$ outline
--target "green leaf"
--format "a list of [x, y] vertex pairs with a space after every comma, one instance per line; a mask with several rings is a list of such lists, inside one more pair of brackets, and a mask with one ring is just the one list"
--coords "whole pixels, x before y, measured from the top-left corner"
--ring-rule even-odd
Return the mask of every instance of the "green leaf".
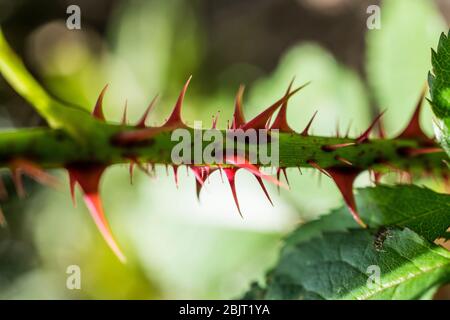
[[449, 34], [447, 36], [442, 32], [437, 49], [437, 51], [432, 50], [432, 56], [433, 74], [430, 72], [428, 80], [430, 89], [431, 99], [430, 103], [435, 114], [439, 119], [436, 124], [435, 132], [438, 139], [446, 151], [450, 156], [450, 44]]
[[[389, 229], [381, 248], [375, 248], [376, 236], [369, 230], [359, 229], [346, 232], [330, 232], [293, 246], [286, 246], [282, 251], [279, 263], [268, 276], [266, 289], [253, 285], [257, 292], [249, 291], [244, 298], [257, 297], [263, 299], [417, 299], [423, 297], [435, 287], [450, 281], [450, 252], [427, 241], [409, 229], [400, 230], [396, 229]], [[380, 282], [373, 281], [373, 270], [379, 267]], [[303, 232], [301, 228], [294, 232]]]
[[[408, 186], [379, 186], [372, 188], [358, 189], [356, 199], [359, 212], [362, 218], [370, 227], [375, 228], [382, 226], [388, 226], [407, 227], [431, 242], [440, 237], [444, 236], [450, 225], [450, 195], [437, 193], [429, 189], [412, 185]], [[289, 244], [295, 244], [302, 241], [306, 241], [316, 236], [325, 231], [344, 231], [350, 228], [355, 228], [356, 224], [351, 217], [346, 207], [333, 210], [330, 214], [323, 216], [317, 220], [307, 223], [299, 228], [300, 232], [294, 232], [285, 240]]]

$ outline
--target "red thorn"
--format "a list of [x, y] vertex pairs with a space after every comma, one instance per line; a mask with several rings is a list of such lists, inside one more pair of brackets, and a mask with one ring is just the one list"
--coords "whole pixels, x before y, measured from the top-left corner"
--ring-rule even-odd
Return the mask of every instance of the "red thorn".
[[233, 198], [240, 216], [243, 218], [239, 204], [236, 192], [235, 181], [235, 175], [237, 171], [240, 168], [223, 168], [230, 186]]
[[319, 111], [315, 111], [313, 115], [304, 129], [301, 133], [302, 136], [307, 136], [309, 135], [308, 132], [312, 124], [312, 123], [316, 116], [318, 112]]
[[[283, 174], [287, 183], [288, 187], [289, 185], [289, 181], [287, 176], [286, 169], [285, 167], [279, 167], [278, 169], [277, 167], [276, 176], [278, 181], [280, 181], [280, 173], [283, 172]], [[277, 186], [278, 190], [279, 193], [279, 186]]]
[[305, 86], [301, 86], [288, 94], [284, 95], [284, 96], [251, 120], [243, 125], [242, 128], [243, 130], [250, 129], [264, 129], [266, 124], [269, 119], [280, 106], [291, 97], [304, 87]]
[[443, 152], [443, 149], [439, 147], [432, 147], [416, 148], [404, 147], [406, 148], [402, 148], [400, 151], [406, 155], [412, 157], [419, 155], [425, 154], [438, 153]]
[[177, 188], [178, 188], [178, 167], [177, 165], [173, 165], [173, 170], [175, 183]]
[[271, 176], [265, 174], [259, 170], [259, 168], [254, 165], [250, 163], [244, 159], [237, 156], [234, 156], [230, 157], [226, 157], [225, 159], [225, 163], [231, 164], [239, 168], [245, 169], [253, 174], [258, 176], [278, 186], [280, 186], [286, 189], [289, 189], [289, 187], [281, 182], [277, 179]]
[[350, 133], [352, 122], [352, 121], [351, 119], [348, 126], [344, 137], [347, 138], [348, 138], [348, 137]]
[[340, 136], [340, 135], [339, 120], [339, 118], [336, 123], [336, 137], [339, 138]]
[[359, 144], [366, 142], [369, 138], [370, 133], [378, 122], [385, 112], [386, 111], [383, 111], [376, 117], [368, 128], [356, 139], [356, 143]]
[[273, 115], [271, 115], [268, 119], [264, 127], [267, 131], [268, 130], [270, 129], [270, 124], [272, 120]]
[[134, 169], [137, 165], [138, 169], [139, 169], [151, 178], [153, 178], [153, 177], [150, 173], [148, 168], [148, 164], [145, 168], [144, 165], [135, 157], [128, 157], [128, 158], [130, 161], [129, 170], [130, 180], [130, 184], [133, 184], [133, 177]]
[[109, 225], [104, 214], [101, 200], [99, 194], [99, 185], [101, 177], [106, 167], [102, 165], [92, 165], [90, 166], [69, 166], [68, 169], [71, 182], [71, 186], [76, 183], [78, 183], [84, 194], [84, 200], [95, 223], [98, 229], [111, 249], [121, 262], [126, 263], [126, 258], [117, 244], [113, 236]]
[[[280, 181], [280, 168], [277, 168], [276, 175], [277, 180]], [[280, 194], [280, 189], [278, 185], [277, 188], [278, 194]]]
[[134, 168], [136, 163], [135, 160], [131, 159], [130, 162], [129, 167], [130, 183], [131, 184], [133, 184], [133, 176]]
[[190, 167], [194, 174], [196, 181], [196, 190], [197, 198], [199, 199], [201, 189], [209, 174], [210, 168], [209, 166], [190, 166]]
[[361, 219], [357, 211], [356, 204], [353, 192], [353, 184], [356, 178], [362, 170], [354, 168], [329, 168], [325, 169], [332, 178], [336, 184], [341, 193], [348, 208], [354, 219], [358, 224], [364, 228], [367, 228], [367, 226]]
[[157, 100], [158, 96], [157, 94], [152, 100], [141, 118], [135, 126], [135, 127], [140, 128], [144, 128], [146, 127], [145, 124], [146, 121], [149, 113], [153, 108]]
[[186, 127], [182, 120], [181, 113], [183, 102], [187, 89], [191, 80], [192, 76], [190, 76], [186, 82], [180, 94], [173, 110], [170, 116], [163, 126], [164, 127]]
[[128, 106], [127, 105], [127, 101], [125, 101], [125, 104], [122, 116], [121, 123], [123, 125], [127, 125], [127, 110]]
[[26, 195], [26, 193], [24, 189], [23, 182], [22, 180], [20, 171], [16, 169], [13, 169], [12, 172], [12, 179], [16, 189], [17, 194], [19, 197], [20, 198], [24, 198]]
[[342, 148], [355, 145], [357, 143], [353, 142], [348, 142], [350, 143], [343, 143], [331, 145], [325, 145], [321, 148], [325, 151], [333, 151]]
[[373, 171], [373, 175], [375, 184], [378, 184], [376, 185], [380, 184], [383, 174], [384, 173]]
[[235, 100], [235, 108], [233, 116], [232, 124], [231, 125], [231, 129], [237, 129], [244, 125], [245, 123], [245, 118], [243, 112], [243, 101], [242, 103], [245, 86], [241, 84], [237, 92]]
[[383, 123], [382, 119], [379, 119], [378, 124], [378, 135], [380, 139], [385, 139], [387, 135], [386, 134], [386, 133]]
[[307, 163], [310, 165], [314, 168], [318, 170], [322, 173], [331, 178], [331, 176], [322, 168], [315, 162], [312, 160], [307, 160]]
[[334, 158], [342, 163], [347, 164], [345, 165], [353, 166], [353, 164], [348, 160], [340, 156], [337, 156]]
[[217, 128], [217, 124], [220, 112], [221, 111], [218, 111], [216, 117], [213, 116], [212, 125], [212, 129], [216, 129]]
[[105, 121], [105, 119], [103, 111], [103, 99], [107, 89], [109, 85], [107, 84], [102, 90], [98, 98], [93, 111], [92, 114], [97, 119]]
[[13, 171], [19, 171], [19, 177], [21, 172], [23, 173], [31, 178], [37, 182], [47, 186], [57, 188], [60, 184], [58, 180], [54, 177], [44, 171], [40, 166], [36, 164], [31, 161], [19, 158], [12, 161], [10, 165]]
[[74, 207], [76, 207], [75, 187], [77, 181], [75, 177], [70, 170], [68, 170], [69, 176], [69, 181], [70, 193]]
[[287, 174], [286, 169], [284, 166], [282, 169], [281, 167], [281, 171], [282, 171], [286, 181], [289, 187], [289, 182]]
[[263, 191], [268, 200], [271, 204], [273, 207], [273, 203], [267, 190], [261, 177], [260, 177], [256, 175], [254, 175]]
[[19, 197], [23, 198], [26, 194], [24, 188], [22, 178], [22, 172], [34, 180], [44, 185], [55, 187], [59, 185], [58, 181], [55, 178], [48, 174], [37, 165], [32, 162], [28, 160], [20, 159], [16, 159], [10, 162], [10, 166], [12, 173], [12, 177]]
[[[271, 129], [277, 129], [281, 131], [279, 132], [284, 132], [291, 133], [295, 131], [289, 126], [289, 125], [287, 121], [287, 114], [288, 100], [286, 99], [281, 106], [281, 107], [271, 127]], [[295, 78], [294, 78], [289, 85], [287, 90], [285, 96], [288, 96], [289, 94]], [[302, 88], [306, 87], [309, 83], [309, 82], [300, 87]]]
[[421, 108], [426, 92], [426, 88], [424, 88], [421, 94], [417, 103], [413, 114], [408, 124], [401, 134], [396, 138], [413, 139], [418, 139], [429, 142], [428, 141], [432, 142], [432, 140], [426, 136], [421, 128], [420, 123], [420, 116]]

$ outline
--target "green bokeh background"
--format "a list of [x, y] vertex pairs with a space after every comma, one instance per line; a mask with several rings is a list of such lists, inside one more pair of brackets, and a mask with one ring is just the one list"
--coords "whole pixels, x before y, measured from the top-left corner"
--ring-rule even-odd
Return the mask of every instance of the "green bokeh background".
[[[352, 123], [351, 135], [356, 135], [363, 130], [378, 111], [386, 109], [385, 124], [389, 136], [399, 133], [408, 120], [430, 68], [430, 47], [435, 46], [440, 33], [447, 29], [442, 9], [430, 0], [386, 0], [381, 3], [381, 30], [368, 30], [365, 23], [367, 2], [353, 6], [347, 4], [360, 1], [335, 1], [342, 4], [337, 9], [306, 6], [310, 1], [288, 1], [295, 10], [319, 10], [325, 16], [335, 14], [334, 22], [346, 18], [346, 9], [363, 18], [353, 28], [363, 30], [364, 50], [354, 54], [362, 56], [362, 69], [340, 59], [320, 41], [322, 33], [308, 39], [294, 36], [279, 54], [266, 63], [246, 58], [254, 43], [266, 43], [260, 55], [268, 55], [289, 30], [278, 33], [276, 26], [263, 33], [254, 31], [259, 14], [253, 14], [247, 29], [222, 31], [245, 35], [241, 37], [229, 36], [227, 47], [234, 59], [224, 59], [225, 52], [212, 54], [216, 35], [207, 28], [218, 19], [238, 19], [224, 3], [219, 13], [211, 17], [204, 1], [116, 1], [99, 28], [89, 17], [84, 24], [82, 3], [82, 30], [67, 31], [64, 11], [34, 25], [24, 38], [12, 36], [12, 40], [34, 73], [53, 94], [91, 110], [101, 88], [107, 83], [111, 84], [105, 102], [107, 120], [119, 121], [127, 100], [130, 123], [138, 119], [154, 95], [161, 93], [160, 102], [147, 123], [159, 124], [167, 116], [184, 81], [192, 74], [193, 78], [182, 114], [188, 124], [200, 119], [209, 127], [212, 115], [220, 111], [219, 126], [225, 127], [232, 114], [234, 95], [240, 82], [247, 84], [244, 102], [246, 116], [250, 118], [283, 94], [294, 75], [297, 85], [312, 80], [312, 84], [291, 100], [288, 116], [291, 126], [300, 132], [315, 111], [319, 112], [313, 127], [313, 134], [334, 135], [338, 125], [342, 133]], [[28, 199], [18, 201], [11, 186], [11, 197], [2, 207], [9, 221], [9, 228], [0, 231], [0, 298], [121, 299], [225, 299], [240, 296], [254, 279], [262, 281], [264, 273], [275, 263], [283, 237], [298, 224], [315, 218], [341, 203], [341, 198], [332, 181], [322, 177], [319, 185], [317, 174], [309, 170], [288, 170], [292, 190], [278, 193], [275, 187], [270, 187], [274, 208], [268, 203], [254, 178], [249, 174], [240, 171], [237, 177], [238, 195], [245, 218], [241, 219], [237, 213], [227, 184], [214, 174], [197, 202], [193, 175], [180, 168], [180, 185], [175, 187], [172, 171], [157, 166], [157, 179], [151, 179], [136, 170], [133, 186], [129, 184], [128, 167], [119, 165], [109, 169], [102, 181], [102, 195], [112, 228], [129, 259], [129, 264], [121, 265], [110, 251], [97, 231], [80, 197], [77, 207], [72, 206], [68, 190], [49, 190], [27, 181]], [[0, 83], [0, 124], [4, 129], [18, 126], [17, 118], [29, 126], [39, 123], [26, 109], [4, 82]], [[8, 8], [24, 21], [4, 15], [5, 33], [9, 35], [8, 23], [20, 35], [20, 25], [27, 25], [26, 14], [9, 1], [0, 1], [1, 8]], [[66, 268], [71, 265], [79, 265], [82, 273], [82, 290], [68, 290]], [[422, 120], [428, 134], [432, 131], [431, 111], [427, 105]], [[371, 184], [366, 174], [357, 179], [357, 187]], [[437, 190], [443, 187], [437, 181], [419, 181]], [[55, 170], [55, 174], [66, 183], [66, 174]], [[331, 23], [323, 28], [332, 31], [334, 27]], [[11, 185], [7, 172], [3, 178]], [[266, 33], [267, 39], [256, 38]]]

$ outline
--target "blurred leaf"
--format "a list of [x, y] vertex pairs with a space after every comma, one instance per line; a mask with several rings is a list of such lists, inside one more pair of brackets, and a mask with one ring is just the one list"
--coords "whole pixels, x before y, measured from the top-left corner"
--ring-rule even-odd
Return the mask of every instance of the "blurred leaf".
[[[137, 119], [153, 97], [159, 93], [166, 96], [170, 90], [177, 95], [182, 86], [191, 73], [195, 71], [196, 65], [200, 59], [199, 36], [191, 6], [179, 0], [159, 1], [152, 0], [150, 1], [134, 0], [125, 2], [118, 8], [110, 26], [110, 37], [113, 44], [112, 55], [108, 66], [109, 74], [108, 78], [117, 89], [114, 95], [114, 101], [121, 100], [116, 113], [117, 117], [122, 111], [123, 101], [128, 100], [131, 119]], [[155, 111], [166, 116], [174, 101], [167, 103], [160, 103]]]
[[[312, 239], [284, 249], [278, 264], [268, 276], [268, 284], [263, 295], [260, 288], [256, 287], [256, 295], [265, 299], [409, 299], [419, 298], [433, 288], [450, 280], [450, 252], [433, 244], [429, 243], [409, 229], [399, 230], [390, 229], [382, 245], [382, 250], [377, 250], [374, 245], [375, 237], [370, 231], [361, 229], [344, 232], [325, 233], [322, 237]], [[380, 268], [380, 283], [371, 282], [369, 276], [373, 275], [371, 268]], [[248, 293], [245, 297], [251, 297], [252, 293]], [[302, 232], [301, 228], [295, 232]]]
[[[430, 66], [430, 53], [429, 48], [436, 42], [436, 35], [445, 29], [445, 24], [433, 2], [428, 0], [397, 0], [393, 1], [383, 1], [381, 13], [381, 30], [369, 30], [367, 36], [367, 69], [368, 77], [378, 107], [382, 110], [387, 109], [387, 112], [383, 118], [388, 134], [399, 133], [404, 127], [413, 111], [414, 107], [422, 89], [426, 82], [426, 76]], [[432, 132], [431, 112], [428, 107], [424, 110], [421, 121], [428, 132]]]

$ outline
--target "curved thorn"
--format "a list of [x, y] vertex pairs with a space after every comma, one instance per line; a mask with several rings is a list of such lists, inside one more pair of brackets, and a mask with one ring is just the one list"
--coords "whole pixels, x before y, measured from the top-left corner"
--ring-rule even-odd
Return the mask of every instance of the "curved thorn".
[[70, 193], [74, 207], [76, 207], [77, 206], [75, 192], [76, 179], [72, 172], [69, 170], [68, 169], [69, 179], [69, 183]]
[[339, 119], [337, 119], [336, 124], [336, 130], [335, 134], [336, 132], [336, 137], [339, 138], [340, 136], [340, 130], [339, 123]]
[[353, 166], [353, 164], [348, 160], [340, 156], [337, 156], [334, 158], [342, 163], [347, 164], [345, 165]]
[[425, 134], [421, 128], [420, 123], [420, 114], [423, 102], [426, 92], [426, 87], [424, 87], [416, 104], [416, 106], [413, 114], [405, 129], [400, 134], [397, 138], [414, 139], [431, 140]]
[[235, 102], [235, 108], [232, 121], [231, 129], [237, 129], [244, 125], [245, 123], [245, 118], [243, 112], [243, 104], [242, 99], [243, 101], [243, 95], [245, 90], [245, 86], [244, 85], [240, 85], [236, 95]]
[[127, 101], [126, 99], [125, 104], [122, 116], [121, 123], [123, 125], [127, 125], [127, 112], [128, 104], [127, 106]]
[[380, 118], [378, 122], [378, 135], [380, 139], [386, 139], [386, 133], [383, 123], [382, 119]]
[[348, 138], [348, 137], [350, 133], [352, 122], [352, 120], [350, 120], [348, 126], [344, 137], [347, 138]]
[[92, 114], [94, 117], [100, 120], [105, 120], [105, 117], [103, 111], [103, 101], [107, 88], [108, 90], [109, 85], [107, 84], [102, 90], [97, 100], [94, 108]]
[[246, 130], [247, 129], [264, 129], [266, 124], [268, 120], [281, 105], [300, 90], [304, 87], [302, 86], [298, 88], [297, 88], [293, 91], [286, 95], [285, 95], [263, 111], [258, 115], [248, 122], [243, 125], [242, 129]]
[[173, 165], [174, 180], [175, 180], [176, 187], [177, 189], [179, 185], [178, 184], [178, 167], [177, 165]]
[[233, 198], [237, 208], [239, 215], [243, 218], [237, 196], [235, 182], [235, 175], [238, 169], [234, 168], [223, 168], [230, 186]]
[[260, 177], [256, 175], [254, 175], [263, 191], [268, 200], [271, 204], [273, 207], [273, 203], [267, 190], [261, 177]]
[[368, 227], [362, 220], [359, 215], [357, 211], [356, 204], [353, 192], [353, 184], [356, 178], [362, 170], [351, 168], [352, 169], [330, 168], [325, 170], [330, 175], [340, 191], [348, 208], [354, 219], [361, 227], [366, 228]]
[[183, 123], [181, 115], [181, 111], [185, 95], [192, 77], [191, 75], [186, 82], [180, 94], [173, 110], [167, 121], [164, 123], [163, 127], [185, 127], [187, 126]]
[[373, 121], [367, 129], [356, 139], [356, 143], [359, 144], [366, 142], [369, 138], [369, 136], [371, 132], [377, 123], [383, 115], [384, 115], [385, 111], [382, 111]]
[[153, 108], [158, 98], [158, 95], [156, 95], [152, 100], [147, 108], [141, 118], [135, 126], [137, 128], [146, 128], [145, 123], [147, 119], [149, 113]]
[[212, 129], [216, 129], [217, 128], [217, 124], [219, 117], [220, 111], [218, 111], [216, 116], [214, 117], [213, 115], [212, 120]]
[[315, 162], [312, 160], [307, 160], [307, 163], [320, 172], [331, 178], [331, 177], [328, 173], [327, 171], [326, 171], [322, 168]]
[[[289, 125], [287, 121], [287, 114], [288, 100], [286, 99], [281, 106], [281, 107], [271, 127], [271, 129], [277, 129], [281, 131], [279, 132], [286, 132], [290, 133], [295, 131], [289, 126]], [[292, 86], [295, 79], [295, 77], [294, 77], [289, 85], [287, 90], [285, 96], [288, 96], [290, 92]], [[306, 87], [311, 82], [309, 82], [300, 87], [302, 88]]]
[[309, 135], [308, 132], [312, 124], [312, 123], [316, 116], [318, 112], [319, 111], [315, 111], [313, 115], [304, 129], [301, 133], [302, 136], [307, 136]]
[[39, 166], [31, 161], [23, 159], [14, 159], [10, 164], [14, 171], [19, 171], [24, 174], [28, 176], [37, 182], [50, 187], [57, 188], [61, 185], [56, 178], [51, 175], [47, 173]]
[[133, 178], [134, 168], [136, 163], [135, 160], [131, 159], [130, 161], [129, 168], [130, 183], [132, 186], [133, 182]]
[[81, 188], [83, 192], [83, 198], [96, 225], [101, 234], [108, 245], [121, 262], [125, 263], [126, 259], [113, 236], [108, 222], [105, 216], [101, 200], [99, 194], [99, 185], [101, 177], [106, 167], [104, 166], [87, 166], [81, 167], [69, 166], [68, 169], [72, 186], [72, 182], [76, 182]]
[[280, 186], [288, 190], [289, 190], [289, 187], [275, 178], [262, 172], [254, 165], [242, 158], [237, 156], [234, 156], [230, 157], [225, 157], [225, 163], [231, 164], [239, 168], [245, 169], [250, 172], [268, 181], [278, 186]]

